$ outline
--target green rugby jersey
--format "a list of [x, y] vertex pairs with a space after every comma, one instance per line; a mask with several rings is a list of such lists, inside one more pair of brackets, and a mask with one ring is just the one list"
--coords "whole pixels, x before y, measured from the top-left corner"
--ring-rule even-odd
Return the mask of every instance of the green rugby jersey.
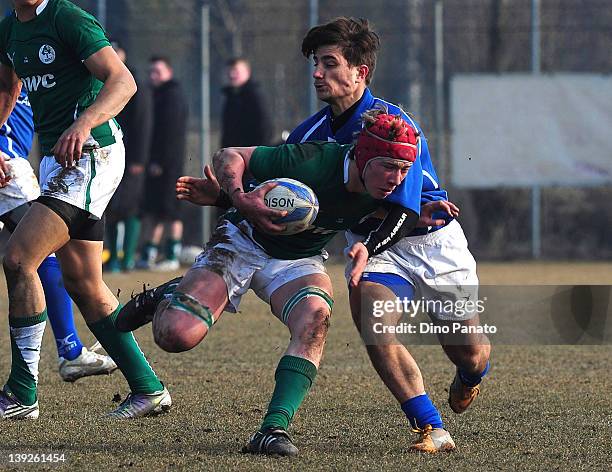
[[[345, 187], [348, 176], [348, 156], [352, 145], [343, 145], [333, 142], [308, 142], [300, 144], [292, 144], [275, 147], [257, 147], [250, 160], [249, 171], [259, 183], [274, 178], [291, 178], [302, 182], [312, 188], [319, 201], [319, 211], [316, 219], [310, 228], [298, 234], [287, 236], [270, 235], [254, 230], [253, 237], [270, 256], [281, 259], [297, 259], [320, 254], [325, 245], [333, 238], [338, 231], [348, 229], [381, 206], [381, 201], [373, 199], [367, 192], [361, 194], [348, 192]], [[227, 218], [235, 224], [244, 218], [234, 210], [227, 214]]]
[[[0, 62], [14, 69], [28, 95], [33, 111], [35, 130], [39, 133], [42, 155], [48, 155], [60, 136], [75, 120], [79, 113], [92, 104], [103, 85], [88, 70], [83, 63], [89, 56], [110, 44], [103, 29], [94, 17], [66, 0], [50, 0], [38, 7], [38, 15], [30, 21], [20, 22], [14, 13], [0, 22]], [[92, 136], [102, 147], [115, 142], [114, 134], [120, 129], [114, 119], [93, 129]]]

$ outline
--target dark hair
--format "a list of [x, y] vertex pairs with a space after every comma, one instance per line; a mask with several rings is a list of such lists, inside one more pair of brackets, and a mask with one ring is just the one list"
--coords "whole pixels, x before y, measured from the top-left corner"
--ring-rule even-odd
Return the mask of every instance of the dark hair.
[[239, 63], [244, 63], [246, 66], [250, 68], [250, 63], [246, 58], [242, 57], [232, 57], [226, 61], [226, 66], [228, 67], [232, 67]]
[[378, 35], [370, 29], [368, 21], [362, 18], [339, 17], [329, 23], [311, 28], [303, 39], [302, 50], [303, 55], [308, 58], [321, 46], [330, 46], [334, 45], [340, 47], [343, 56], [351, 66], [358, 66], [365, 63], [369, 68], [369, 72], [366, 78], [366, 85], [371, 82], [376, 65], [377, 53], [380, 46], [380, 41]]
[[167, 56], [157, 55], [155, 55], [150, 57], [149, 61], [150, 63], [159, 62], [157, 61], [163, 62], [170, 68], [172, 68], [172, 64], [170, 60]]

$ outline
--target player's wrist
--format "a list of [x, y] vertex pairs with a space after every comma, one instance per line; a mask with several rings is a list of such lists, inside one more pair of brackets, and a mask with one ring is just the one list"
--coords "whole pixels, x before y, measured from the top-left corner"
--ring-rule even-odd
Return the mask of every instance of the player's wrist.
[[217, 197], [214, 203], [214, 206], [219, 208], [228, 209], [232, 207], [232, 202], [228, 194], [222, 189], [220, 189]]
[[94, 126], [93, 122], [89, 117], [86, 110], [85, 112], [78, 117], [74, 124], [75, 125], [84, 133], [88, 135], [89, 135]]
[[359, 243], [364, 247], [368, 255], [368, 257], [372, 254], [376, 247], [378, 243], [378, 238], [376, 238], [374, 234], [371, 234], [374, 232], [371, 232], [364, 241]]
[[237, 208], [245, 194], [242, 188], [241, 187], [237, 187], [232, 190], [233, 191], [227, 192], [227, 193], [232, 204]]

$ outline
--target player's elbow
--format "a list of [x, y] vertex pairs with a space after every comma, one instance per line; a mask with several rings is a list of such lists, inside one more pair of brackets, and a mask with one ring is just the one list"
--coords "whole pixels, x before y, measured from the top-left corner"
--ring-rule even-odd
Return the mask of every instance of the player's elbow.
[[221, 148], [214, 153], [212, 157], [213, 168], [215, 172], [220, 168], [221, 164], [221, 159], [224, 149], [225, 148]]
[[212, 158], [213, 167], [216, 173], [220, 172], [220, 171], [225, 164], [227, 164], [228, 152], [233, 148], [222, 148], [215, 152]]
[[127, 71], [126, 84], [125, 91], [126, 89], [126, 94], [128, 95], [128, 99], [134, 96], [136, 93], [138, 89], [135, 79], [129, 71]]

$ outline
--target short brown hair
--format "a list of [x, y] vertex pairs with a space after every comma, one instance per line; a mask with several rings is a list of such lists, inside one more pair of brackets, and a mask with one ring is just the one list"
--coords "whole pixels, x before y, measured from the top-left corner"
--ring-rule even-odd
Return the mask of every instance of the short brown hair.
[[378, 35], [370, 29], [368, 21], [362, 18], [339, 17], [329, 23], [311, 28], [303, 39], [302, 50], [303, 55], [308, 58], [321, 46], [330, 46], [334, 45], [340, 47], [342, 54], [349, 64], [354, 67], [363, 64], [368, 66], [369, 72], [366, 78], [366, 85], [371, 82], [376, 65], [377, 53], [380, 46], [380, 41]]
[[157, 62], [163, 62], [167, 67], [172, 68], [172, 64], [170, 58], [167, 56], [159, 55], [155, 55], [150, 57], [149, 62], [150, 64]]
[[227, 60], [225, 64], [228, 67], [232, 67], [240, 63], [242, 63], [246, 65], [246, 67], [250, 69], [250, 63], [247, 59], [243, 57], [237, 56], [238, 57], [233, 57]]

